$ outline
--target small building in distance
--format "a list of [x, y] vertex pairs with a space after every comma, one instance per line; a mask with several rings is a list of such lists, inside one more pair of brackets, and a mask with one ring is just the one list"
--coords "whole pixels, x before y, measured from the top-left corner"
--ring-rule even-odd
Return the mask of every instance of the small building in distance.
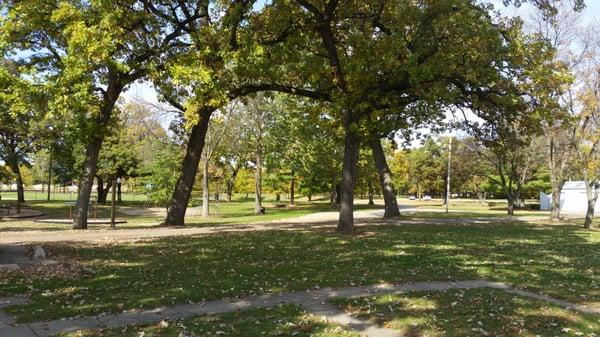
[[[584, 181], [567, 181], [563, 186], [561, 190], [560, 201], [560, 212], [564, 215], [585, 215], [587, 208], [587, 197], [585, 183]], [[540, 192], [540, 210], [550, 210], [551, 204], [551, 196]], [[596, 210], [600, 210], [600, 197], [596, 203]]]

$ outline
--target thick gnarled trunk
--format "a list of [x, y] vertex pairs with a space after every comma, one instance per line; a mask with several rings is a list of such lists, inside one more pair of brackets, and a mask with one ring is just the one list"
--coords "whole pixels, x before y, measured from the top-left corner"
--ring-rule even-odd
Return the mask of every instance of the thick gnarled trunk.
[[356, 179], [357, 164], [359, 155], [360, 139], [358, 135], [348, 127], [346, 127], [344, 143], [344, 154], [342, 172], [342, 179], [340, 189], [340, 205], [339, 218], [337, 228], [341, 233], [350, 233], [353, 229], [353, 212], [354, 190]]
[[93, 184], [94, 177], [96, 176], [97, 170], [97, 164], [101, 147], [104, 138], [100, 136], [96, 136], [90, 141], [86, 147], [85, 158], [83, 166], [84, 172], [80, 180], [78, 194], [73, 221], [73, 229], [87, 229], [87, 224], [89, 205]]
[[181, 226], [185, 225], [185, 215], [193, 187], [205, 141], [205, 139], [208, 128], [210, 117], [214, 109], [210, 108], [205, 108], [199, 112], [200, 116], [200, 120], [192, 129], [188, 141], [185, 156], [182, 165], [181, 172], [174, 190], [170, 207], [165, 220], [162, 225], [165, 226]]
[[390, 217], [399, 216], [400, 214], [396, 196], [396, 192], [393, 183], [391, 171], [389, 168], [381, 143], [379, 139], [375, 139], [370, 142], [370, 146], [375, 164], [377, 170], [384, 199], [385, 206], [384, 217]]

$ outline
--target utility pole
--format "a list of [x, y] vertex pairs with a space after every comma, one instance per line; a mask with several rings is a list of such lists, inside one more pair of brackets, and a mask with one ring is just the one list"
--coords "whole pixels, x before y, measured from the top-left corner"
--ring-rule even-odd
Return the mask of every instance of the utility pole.
[[451, 162], [452, 142], [452, 137], [450, 137], [449, 141], [448, 152], [447, 173], [447, 178], [446, 195], [446, 199], [445, 212], [448, 213], [449, 211], [450, 193], [450, 180]]

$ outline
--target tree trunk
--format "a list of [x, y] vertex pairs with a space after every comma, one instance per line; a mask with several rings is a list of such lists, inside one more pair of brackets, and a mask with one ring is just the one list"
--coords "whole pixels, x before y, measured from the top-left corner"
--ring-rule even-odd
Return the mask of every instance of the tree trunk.
[[507, 215], [511, 216], [514, 215], [515, 202], [515, 198], [514, 196], [509, 194], [510, 195], [507, 195], [508, 206], [507, 211]]
[[52, 157], [52, 152], [51, 150], [49, 156], [48, 175], [48, 179], [47, 184], [48, 188], [47, 193], [47, 201], [50, 201], [51, 197], [51, 193], [52, 175], [52, 163], [53, 155]]
[[227, 202], [231, 202], [232, 201], [233, 189], [233, 184], [227, 184], [227, 189], [226, 193], [227, 197]]
[[18, 203], [23, 203], [25, 202], [24, 189], [24, 185], [18, 161], [14, 161], [16, 162], [11, 163], [11, 169], [16, 176], [17, 194], [17, 199]]
[[375, 205], [374, 200], [373, 184], [371, 179], [369, 179], [368, 184], [368, 205]]
[[188, 142], [184, 159], [182, 164], [182, 168], [172, 198], [172, 203], [165, 220], [162, 225], [165, 226], [183, 226], [185, 223], [185, 215], [192, 190], [204, 144], [210, 118], [211, 114], [216, 109], [210, 108], [205, 108], [199, 112], [200, 114], [200, 119], [196, 125], [192, 129]]
[[312, 196], [313, 195], [309, 194], [307, 196], [308, 201], [311, 202], [312, 200]]
[[291, 173], [290, 188], [290, 200], [289, 202], [290, 206], [294, 206], [295, 204], [295, 175], [293, 169]]
[[350, 128], [348, 124], [345, 127], [344, 154], [342, 172], [342, 180], [340, 188], [340, 208], [337, 230], [343, 233], [350, 233], [353, 229], [353, 211], [354, 191], [360, 143], [360, 139]]
[[112, 183], [112, 178], [109, 178], [109, 180], [107, 183], [105, 188], [104, 186], [104, 182], [102, 178], [101, 177], [97, 177], [97, 202], [104, 205], [106, 204], [108, 195], [110, 191], [112, 186], [111, 181]]
[[334, 175], [332, 178], [331, 184], [331, 188], [330, 203], [332, 208], [336, 208], [334, 207], [338, 204], [337, 201], [338, 196], [337, 189], [337, 185], [336, 180]]
[[93, 185], [93, 181], [97, 171], [97, 165], [99, 154], [103, 140], [103, 137], [97, 135], [87, 144], [85, 157], [83, 166], [84, 172], [80, 179], [78, 195], [73, 222], [73, 229], [87, 229], [87, 224], [89, 205]]
[[118, 189], [116, 190], [117, 196], [117, 202], [121, 203], [122, 201], [122, 182], [120, 178], [117, 178], [116, 188]]
[[389, 168], [380, 140], [379, 139], [370, 141], [370, 146], [375, 164], [379, 177], [385, 205], [384, 217], [390, 217], [399, 216], [400, 214], [396, 196], [396, 192], [393, 183], [391, 171]]
[[102, 203], [103, 198], [104, 194], [104, 187], [103, 180], [100, 176], [96, 177], [97, 183], [97, 201], [98, 203]]
[[593, 225], [593, 219], [595, 211], [595, 206], [600, 190], [595, 182], [585, 180], [586, 187], [587, 201], [587, 207], [586, 214], [584, 222], [584, 229], [591, 229]]
[[87, 229], [87, 224], [89, 204], [93, 185], [93, 180], [97, 173], [97, 167], [99, 155], [104, 138], [104, 132], [112, 116], [114, 106], [118, 99], [124, 87], [117, 75], [115, 69], [111, 67], [107, 73], [108, 83], [103, 98], [99, 116], [95, 121], [96, 129], [85, 149], [85, 156], [83, 164], [83, 174], [80, 179], [79, 189], [73, 222], [73, 229]]
[[203, 173], [202, 182], [203, 194], [202, 213], [202, 217], [207, 218], [210, 216], [209, 209], [209, 161], [206, 157], [203, 161]]
[[262, 214], [262, 146], [259, 144], [257, 148], [256, 155], [255, 179], [255, 205], [254, 214]]
[[227, 192], [226, 190], [227, 196], [227, 201], [230, 202], [232, 201], [233, 191], [237, 175], [239, 171], [240, 170], [236, 169], [234, 171], [233, 169], [232, 175], [230, 180], [227, 184]]

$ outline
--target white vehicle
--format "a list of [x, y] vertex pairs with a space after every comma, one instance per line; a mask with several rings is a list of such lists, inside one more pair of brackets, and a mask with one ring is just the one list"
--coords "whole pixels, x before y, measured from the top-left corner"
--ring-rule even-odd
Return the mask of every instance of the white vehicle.
[[416, 200], [416, 197], [413, 195], [411, 195], [411, 197], [410, 195], [408, 199], [411, 200]]
[[430, 197], [432, 196], [427, 195], [423, 196], [423, 200], [425, 201], [429, 201], [433, 198]]

